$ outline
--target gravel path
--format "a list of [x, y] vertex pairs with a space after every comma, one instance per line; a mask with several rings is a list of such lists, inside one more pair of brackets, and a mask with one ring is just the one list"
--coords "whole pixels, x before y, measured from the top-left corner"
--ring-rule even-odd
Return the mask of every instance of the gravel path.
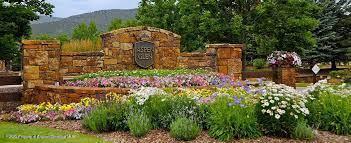
[[[47, 127], [78, 132], [95, 135], [96, 136], [115, 143], [127, 143], [125, 142], [132, 143], [166, 143], [170, 142], [175, 143], [181, 143], [180, 141], [176, 141], [174, 138], [170, 137], [169, 133], [165, 131], [161, 130], [155, 130], [151, 131], [148, 135], [142, 138], [136, 138], [132, 136], [126, 132], [119, 132], [99, 133], [95, 133], [88, 131], [82, 127], [80, 121], [57, 121], [53, 122], [50, 121], [40, 122], [29, 124], [35, 126]], [[316, 139], [308, 142], [319, 143], [351, 143], [351, 136], [341, 136], [333, 134], [328, 132], [322, 131], [315, 131], [316, 135]], [[268, 137], [265, 136], [257, 139], [247, 139], [233, 140], [229, 142], [248, 143], [303, 143], [309, 141], [304, 141], [282, 138]], [[196, 139], [192, 141], [189, 141], [189, 143], [218, 143], [220, 142], [208, 136], [206, 132], [202, 132], [200, 136]]]

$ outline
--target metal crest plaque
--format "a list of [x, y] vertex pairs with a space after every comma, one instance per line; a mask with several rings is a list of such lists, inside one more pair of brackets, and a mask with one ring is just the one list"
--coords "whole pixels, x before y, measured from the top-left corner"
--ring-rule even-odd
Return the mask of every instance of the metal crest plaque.
[[134, 44], [134, 59], [137, 65], [143, 68], [147, 68], [153, 65], [154, 63], [154, 58], [155, 46], [154, 44], [149, 42], [142, 41]]

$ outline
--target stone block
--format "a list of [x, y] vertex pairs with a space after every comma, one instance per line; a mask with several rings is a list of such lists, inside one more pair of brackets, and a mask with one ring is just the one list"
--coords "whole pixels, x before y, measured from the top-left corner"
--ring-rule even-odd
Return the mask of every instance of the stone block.
[[26, 84], [27, 85], [26, 88], [30, 88], [31, 89], [35, 87], [35, 86], [42, 85], [43, 84], [43, 80], [28, 80]]
[[228, 66], [218, 66], [218, 72], [224, 74], [228, 74]]
[[78, 66], [83, 67], [81, 66], [86, 66], [87, 64], [86, 60], [73, 60], [73, 66]]
[[112, 42], [113, 49], [114, 48], [119, 48], [120, 46], [120, 42]]
[[117, 59], [104, 59], [104, 64], [107, 65], [112, 65], [117, 64]]
[[236, 49], [232, 49], [231, 52], [231, 58], [241, 59], [242, 57], [242, 50], [239, 48], [234, 48]]
[[217, 51], [217, 58], [222, 59], [227, 59], [231, 58], [231, 48], [218, 48]]
[[82, 73], [83, 71], [83, 67], [70, 67], [69, 69], [68, 67], [68, 72], [71, 73]]
[[124, 50], [132, 50], [133, 48], [133, 44], [131, 43], [121, 43], [120, 46], [121, 49]]
[[226, 59], [218, 59], [217, 61], [217, 65], [220, 66], [228, 66], [228, 60]]
[[34, 80], [39, 79], [40, 75], [39, 76], [40, 69], [39, 71], [39, 66], [24, 66], [23, 77], [24, 75], [24, 80]]

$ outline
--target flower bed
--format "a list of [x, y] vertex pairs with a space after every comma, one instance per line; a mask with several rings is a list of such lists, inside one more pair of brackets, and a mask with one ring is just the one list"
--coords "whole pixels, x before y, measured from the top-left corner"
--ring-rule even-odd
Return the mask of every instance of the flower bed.
[[224, 85], [234, 86], [235, 83], [230, 76], [215, 73], [211, 73], [203, 70], [177, 70], [173, 71], [169, 70], [153, 70], [149, 71], [145, 70], [138, 70], [136, 71], [126, 71], [106, 72], [102, 72], [91, 74], [84, 75], [75, 79], [67, 81], [63, 84], [66, 86], [85, 87], [103, 87], [126, 88], [130, 88], [137, 89], [141, 87], [156, 87], [160, 88], [171, 87], [194, 87], [217, 86], [226, 86]]
[[[234, 138], [255, 138], [264, 135], [268, 135], [282, 137], [289, 137], [301, 139], [313, 139], [314, 135], [312, 128], [330, 131], [340, 134], [351, 134], [351, 104], [350, 106], [351, 99], [350, 86], [347, 85], [333, 86], [320, 82], [310, 87], [305, 92], [299, 92], [290, 87], [283, 85], [279, 85], [269, 82], [261, 83], [259, 87], [252, 87], [243, 83], [238, 87], [187, 88], [168, 88], [144, 87], [132, 90], [131, 96], [122, 96], [115, 94], [111, 94], [101, 101], [90, 99], [86, 99], [77, 104], [59, 105], [52, 105], [48, 104], [38, 105], [24, 105], [20, 107], [18, 112], [12, 114], [13, 119], [24, 123], [33, 122], [39, 120], [54, 120], [79, 119], [83, 118], [82, 123], [84, 127], [95, 132], [120, 131], [126, 131], [130, 130], [133, 135], [140, 136], [147, 134], [150, 129], [160, 129], [171, 130], [173, 138], [187, 140], [195, 138], [198, 134], [199, 130], [207, 130], [210, 136], [222, 141], [227, 141]], [[191, 127], [191, 131], [183, 126], [181, 125], [186, 124]], [[69, 110], [78, 108], [78, 112]], [[76, 113], [83, 113], [79, 118]], [[87, 101], [92, 104], [83, 104]], [[83, 106], [85, 110], [79, 110]]]

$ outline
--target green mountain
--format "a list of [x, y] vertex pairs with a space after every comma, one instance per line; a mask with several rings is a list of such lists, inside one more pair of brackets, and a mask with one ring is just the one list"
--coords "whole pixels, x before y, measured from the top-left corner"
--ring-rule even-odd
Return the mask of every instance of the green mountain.
[[[125, 10], [119, 9], [113, 9], [111, 10], [104, 10], [72, 16], [65, 18], [45, 18], [40, 20], [36, 22], [32, 22], [32, 34], [35, 35], [41, 34], [56, 35], [63, 33], [65, 33], [69, 35], [71, 35], [74, 28], [76, 26], [82, 23], [82, 22], [86, 22], [88, 25], [91, 20], [95, 22], [99, 30], [103, 32], [108, 30], [108, 26], [112, 20], [116, 18], [125, 19], [131, 19], [135, 18], [137, 11], [137, 9], [129, 9]], [[47, 22], [44, 21], [49, 21]]]
[[57, 17], [53, 17], [42, 15], [44, 16], [40, 16], [40, 18], [38, 20], [30, 22], [32, 23], [30, 24], [38, 24], [43, 23], [54, 22], [62, 20], [64, 18]]

